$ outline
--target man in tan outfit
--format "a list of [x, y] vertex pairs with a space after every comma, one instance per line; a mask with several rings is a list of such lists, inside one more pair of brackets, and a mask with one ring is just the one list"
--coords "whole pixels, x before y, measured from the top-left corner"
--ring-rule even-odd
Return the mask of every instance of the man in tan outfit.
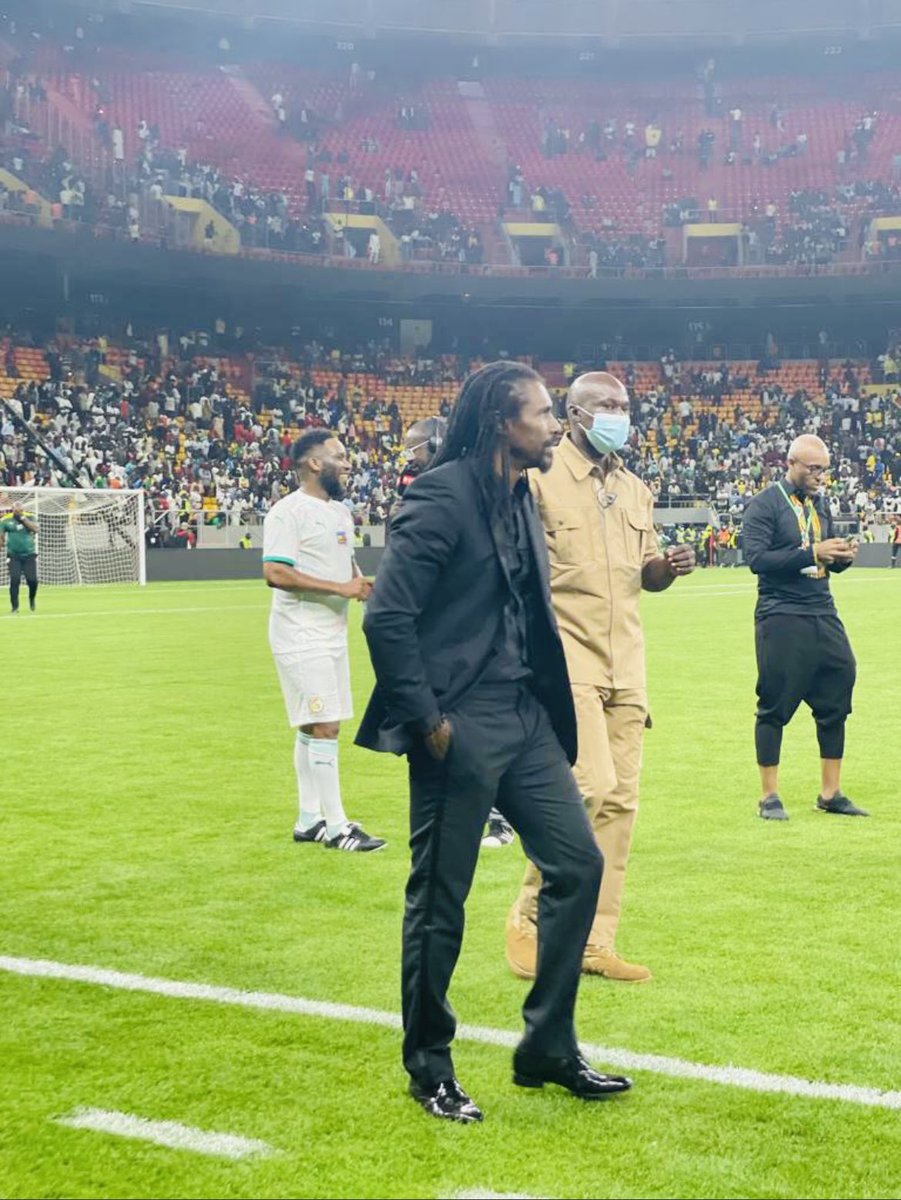
[[[552, 598], [566, 654], [578, 723], [579, 757], [574, 769], [605, 863], [597, 911], [583, 959], [583, 972], [634, 983], [652, 978], [648, 968], [625, 961], [614, 950], [626, 870], [638, 804], [643, 737], [648, 718], [643, 635], [639, 612], [640, 590], [662, 591], [695, 568], [694, 550], [687, 546], [672, 547], [661, 555], [653, 520], [653, 499], [650, 490], [624, 466], [616, 451], [624, 446], [629, 436], [629, 397], [623, 383], [604, 371], [579, 376], [567, 392], [566, 413], [569, 427], [546, 474], [533, 473], [531, 484], [545, 529], [550, 556]], [[540, 873], [531, 862], [507, 925], [507, 959], [513, 971], [525, 979], [534, 977], [538, 950], [536, 934]]]

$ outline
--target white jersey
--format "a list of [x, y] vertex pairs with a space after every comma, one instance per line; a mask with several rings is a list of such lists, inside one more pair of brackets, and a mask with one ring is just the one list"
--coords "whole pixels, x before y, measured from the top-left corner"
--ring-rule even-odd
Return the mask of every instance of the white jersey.
[[[353, 520], [348, 509], [340, 502], [320, 500], [299, 489], [276, 503], [264, 519], [263, 561], [283, 562], [310, 576], [337, 582], [350, 582], [354, 572], [353, 544], [354, 538]], [[269, 626], [269, 641], [274, 654], [289, 654], [312, 647], [338, 648], [346, 645], [348, 600], [342, 597], [315, 592], [289, 592], [275, 588]]]

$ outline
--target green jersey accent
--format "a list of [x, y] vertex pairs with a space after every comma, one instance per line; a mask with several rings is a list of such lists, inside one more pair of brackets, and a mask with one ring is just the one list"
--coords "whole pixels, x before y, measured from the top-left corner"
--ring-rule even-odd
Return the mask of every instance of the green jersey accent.
[[[8, 555], [16, 557], [27, 557], [36, 554], [35, 535], [28, 530], [16, 516], [8, 514], [0, 519], [0, 533], [4, 534], [6, 539], [6, 548]], [[32, 514], [26, 512], [22, 515], [34, 522]]]

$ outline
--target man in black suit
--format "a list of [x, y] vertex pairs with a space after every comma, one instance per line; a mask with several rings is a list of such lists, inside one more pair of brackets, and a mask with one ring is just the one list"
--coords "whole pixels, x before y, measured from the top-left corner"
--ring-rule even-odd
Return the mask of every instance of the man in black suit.
[[519, 833], [528, 856], [540, 867], [544, 882], [539, 901], [537, 975], [524, 1004], [525, 1034], [514, 1056], [514, 1082], [530, 1088], [557, 1082], [585, 1100], [604, 1098], [629, 1089], [630, 1080], [596, 1073], [579, 1055], [573, 1017], [583, 952], [593, 919], [603, 864], [569, 766], [577, 756], [576, 727], [569, 679], [550, 599], [547, 550], [524, 472], [529, 468], [549, 469], [560, 428], [541, 377], [520, 363], [490, 363], [467, 379], [453, 411], [444, 444], [434, 466], [411, 484], [396, 515], [364, 622], [377, 683], [357, 737], [359, 745], [409, 756], [412, 867], [407, 886], [403, 942], [403, 1054], [413, 1096], [431, 1115], [466, 1122], [482, 1120], [482, 1114], [455, 1078], [450, 1048], [456, 1022], [446, 995], [462, 942], [464, 911], [487, 814], [495, 803]]
[[[439, 453], [447, 433], [447, 421], [444, 417], [435, 416], [418, 420], [405, 433], [404, 450], [407, 460], [396, 486], [397, 496], [401, 499], [413, 480], [431, 467]], [[498, 847], [511, 844], [514, 840], [513, 829], [497, 809], [493, 807], [488, 816], [488, 833], [482, 840], [482, 846]], [[387, 531], [390, 535], [390, 522]]]

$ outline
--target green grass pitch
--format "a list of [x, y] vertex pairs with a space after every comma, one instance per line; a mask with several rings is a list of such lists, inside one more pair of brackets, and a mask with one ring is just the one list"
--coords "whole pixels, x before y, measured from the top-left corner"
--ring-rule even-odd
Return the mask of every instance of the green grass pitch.
[[[341, 734], [347, 811], [391, 843], [380, 856], [345, 856], [290, 841], [295, 809], [291, 740], [265, 635], [269, 596], [262, 582], [41, 591], [37, 615], [0, 616], [3, 716], [0, 746], [0, 953], [397, 1011], [400, 928], [405, 872], [406, 783], [402, 762], [352, 748], [352, 727]], [[483, 1127], [448, 1127], [428, 1119], [406, 1096], [397, 1033], [390, 1028], [114, 990], [84, 983], [31, 979], [0, 971], [0, 1196], [447, 1197], [472, 1189], [550, 1197], [901, 1196], [901, 1110], [754, 1091], [641, 1071], [624, 1101], [589, 1107], [554, 1089], [532, 1094], [512, 1087], [509, 1050], [461, 1041], [455, 1054], [461, 1079], [487, 1112]], [[856, 821], [813, 812], [818, 783], [814, 724], [802, 709], [786, 736], [782, 793], [792, 819], [784, 825], [759, 822], [753, 748], [753, 580], [743, 571], [702, 572], [643, 602], [654, 729], [648, 735], [639, 820], [619, 949], [654, 969], [655, 981], [640, 988], [587, 979], [579, 996], [579, 1031], [586, 1041], [635, 1051], [888, 1090], [901, 1089], [901, 681], [901, 573], [860, 570], [835, 582], [835, 593], [859, 660], [859, 683], [848, 735], [845, 788], [873, 817]], [[516, 1032], [525, 986], [508, 972], [503, 955], [504, 921], [524, 865], [519, 845], [483, 855], [469, 907], [467, 934], [452, 993], [460, 1020]], [[279, 1156], [234, 1163], [52, 1123], [82, 1105], [266, 1140]], [[356, 610], [351, 628], [357, 710], [361, 714], [371, 679]]]

